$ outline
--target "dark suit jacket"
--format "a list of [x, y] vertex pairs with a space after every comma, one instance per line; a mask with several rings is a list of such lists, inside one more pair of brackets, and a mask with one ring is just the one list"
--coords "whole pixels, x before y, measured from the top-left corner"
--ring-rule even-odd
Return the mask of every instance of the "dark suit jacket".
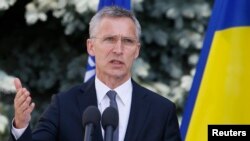
[[[94, 79], [93, 79], [88, 82], [79, 86], [73, 88], [66, 92], [55, 95], [52, 99], [52, 101], [48, 108], [43, 114], [40, 119], [34, 132], [32, 134], [30, 127], [27, 128], [22, 136], [17, 140], [20, 141], [82, 141], [84, 137], [84, 128], [82, 125], [82, 113], [88, 106], [93, 105], [97, 106], [97, 99], [96, 95]], [[174, 104], [165, 98], [140, 86], [132, 80], [133, 87], [132, 98], [132, 102], [129, 120], [125, 137], [124, 141], [181, 141], [179, 127], [178, 123]], [[94, 131], [93, 141], [103, 141], [100, 124]], [[13, 135], [11, 135], [9, 140], [14, 140]]]

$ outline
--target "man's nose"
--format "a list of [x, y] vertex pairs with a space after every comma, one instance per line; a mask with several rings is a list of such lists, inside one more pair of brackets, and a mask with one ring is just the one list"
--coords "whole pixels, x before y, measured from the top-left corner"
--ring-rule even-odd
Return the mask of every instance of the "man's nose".
[[116, 42], [116, 43], [113, 50], [115, 53], [122, 53], [123, 49], [122, 45], [123, 47], [123, 45], [121, 37], [117, 39]]

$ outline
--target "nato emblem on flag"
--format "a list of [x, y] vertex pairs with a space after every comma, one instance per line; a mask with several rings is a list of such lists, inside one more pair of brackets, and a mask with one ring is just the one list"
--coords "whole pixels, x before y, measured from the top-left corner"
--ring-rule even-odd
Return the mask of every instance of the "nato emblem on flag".
[[86, 71], [84, 79], [84, 82], [86, 82], [90, 79], [95, 76], [95, 57], [91, 56], [88, 56], [88, 59]]
[[[106, 6], [119, 6], [128, 10], [130, 10], [130, 0], [101, 0], [99, 1], [98, 10], [99, 10]], [[87, 81], [95, 76], [95, 74], [96, 70], [95, 72], [96, 67], [95, 62], [95, 57], [93, 56], [88, 56], [88, 60], [87, 64], [86, 71], [84, 79], [84, 82], [88, 82]]]

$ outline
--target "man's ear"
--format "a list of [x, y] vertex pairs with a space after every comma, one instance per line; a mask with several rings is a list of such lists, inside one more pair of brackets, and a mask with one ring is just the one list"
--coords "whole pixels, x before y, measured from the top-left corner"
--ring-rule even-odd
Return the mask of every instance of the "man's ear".
[[139, 44], [138, 42], [137, 47], [135, 54], [134, 59], [137, 59], [139, 55], [141, 46], [140, 42]]
[[94, 41], [91, 39], [87, 39], [87, 51], [89, 55], [94, 56], [95, 56], [94, 47]]

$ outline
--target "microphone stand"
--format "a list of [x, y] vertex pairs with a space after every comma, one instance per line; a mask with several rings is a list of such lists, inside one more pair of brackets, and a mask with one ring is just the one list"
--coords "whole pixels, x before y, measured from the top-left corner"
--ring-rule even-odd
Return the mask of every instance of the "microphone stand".
[[104, 141], [113, 141], [113, 131], [114, 131], [112, 126], [107, 126], [105, 132], [105, 137]]
[[93, 124], [89, 124], [87, 125], [86, 125], [84, 139], [84, 141], [92, 141], [92, 135], [94, 127], [94, 125]]

